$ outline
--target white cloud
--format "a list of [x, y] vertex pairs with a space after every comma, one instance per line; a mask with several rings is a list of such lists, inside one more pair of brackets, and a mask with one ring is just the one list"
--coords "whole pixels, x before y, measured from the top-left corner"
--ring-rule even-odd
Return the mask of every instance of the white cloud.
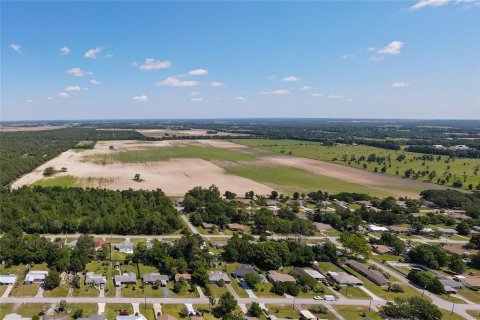
[[193, 91], [189, 94], [193, 96], [199, 95], [202, 93], [198, 91]]
[[54, 98], [52, 97], [48, 97], [45, 99], [50, 100], [54, 100]]
[[313, 88], [310, 86], [304, 86], [300, 89], [303, 90], [309, 90]]
[[208, 70], [204, 69], [194, 69], [196, 70], [192, 70], [188, 72], [188, 75], [197, 76], [205, 75], [208, 74]]
[[146, 58], [144, 63], [140, 65], [138, 63], [134, 62], [133, 66], [139, 66], [139, 70], [146, 71], [158, 70], [163, 69], [170, 68], [172, 64], [171, 61], [167, 60], [161, 61], [163, 60], [156, 60], [152, 58]]
[[449, 3], [450, 2], [454, 2], [450, 0], [420, 0], [412, 6], [409, 9], [413, 11], [416, 10], [427, 7], [438, 7], [443, 6]]
[[22, 46], [21, 48], [21, 45], [15, 44], [11, 44], [10, 47], [16, 52], [20, 54], [24, 53], [21, 50]]
[[333, 99], [339, 99], [344, 98], [342, 97], [344, 96], [335, 94], [331, 94], [325, 97], [328, 97], [326, 98]]
[[84, 57], [87, 58], [92, 59], [96, 59], [98, 54], [103, 50], [103, 47], [98, 47], [89, 50], [85, 52]]
[[32, 103], [35, 101], [32, 99], [28, 99], [24, 101], [27, 103]]
[[221, 82], [213, 81], [215, 82], [211, 82], [209, 85], [212, 87], [221, 87], [225, 86], [225, 83]]
[[103, 83], [102, 82], [98, 80], [94, 79], [91, 79], [90, 82], [91, 83], [95, 85], [99, 85]]
[[352, 54], [342, 54], [340, 57], [340, 58], [346, 60], [351, 59], [355, 56]]
[[195, 102], [199, 102], [203, 101], [203, 98], [199, 97], [195, 98], [191, 98], [190, 101]]
[[289, 82], [295, 82], [300, 80], [302, 79], [296, 76], [286, 76], [288, 77], [284, 77], [282, 80], [282, 81]]
[[367, 60], [374, 62], [378, 62], [383, 60], [384, 58], [384, 56], [373, 56], [375, 57], [371, 57]]
[[81, 88], [78, 86], [69, 86], [64, 89], [66, 91], [81, 91]]
[[68, 98], [71, 96], [67, 93], [65, 92], [61, 92], [56, 95], [59, 97], [64, 98]]
[[377, 50], [377, 49], [373, 47], [369, 47], [367, 50], [367, 52], [372, 52]]
[[93, 73], [89, 71], [85, 71], [77, 67], [69, 69], [66, 72], [71, 75], [78, 77], [89, 76], [93, 75]]
[[141, 96], [136, 96], [132, 97], [132, 99], [138, 101], [143, 102], [147, 102], [148, 100], [148, 96], [144, 95], [139, 95]]
[[400, 81], [393, 83], [391, 86], [395, 88], [400, 88], [409, 87], [410, 85], [411, 84], [406, 82]]
[[397, 55], [401, 53], [401, 51], [400, 51], [404, 44], [402, 41], [393, 41], [383, 48], [377, 51], [380, 54], [384, 54], [382, 55], [388, 54], [393, 55]]
[[65, 56], [63, 55], [68, 55], [71, 51], [71, 49], [66, 46], [64, 47], [59, 49], [60, 53], [60, 55]]
[[173, 77], [169, 77], [164, 80], [156, 83], [159, 85], [171, 86], [182, 87], [188, 87], [197, 86], [199, 83], [196, 81], [189, 81], [185, 80], [185, 81], [177, 79], [178, 78]]
[[289, 95], [290, 93], [290, 91], [288, 90], [280, 89], [278, 90], [262, 92], [262, 94], [269, 95]]
[[315, 97], [321, 97], [324, 95], [321, 93], [313, 93], [312, 96]]
[[247, 99], [245, 97], [241, 96], [237, 96], [233, 98], [235, 100], [244, 101]]

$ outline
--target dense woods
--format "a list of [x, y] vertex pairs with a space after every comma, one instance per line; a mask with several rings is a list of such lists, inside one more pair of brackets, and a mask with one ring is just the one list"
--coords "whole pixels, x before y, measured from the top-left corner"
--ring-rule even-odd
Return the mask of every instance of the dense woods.
[[480, 192], [469, 193], [465, 193], [454, 190], [448, 189], [446, 190], [426, 190], [421, 193], [421, 195], [423, 198], [432, 202], [440, 207], [445, 208], [465, 210], [467, 215], [471, 216], [472, 218], [476, 218], [480, 217]]
[[3, 191], [0, 195], [0, 230], [5, 231], [19, 229], [28, 233], [72, 233], [139, 234], [164, 234], [171, 233], [180, 229], [182, 225], [170, 199], [166, 197], [161, 190], [151, 191], [136, 191], [132, 190], [118, 191], [95, 189], [48, 187], [49, 188], [37, 187], [31, 188], [25, 187], [14, 191]]
[[137, 139], [145, 139], [144, 136], [134, 131], [124, 130], [97, 130], [93, 128], [64, 128], [55, 130], [35, 131], [1, 132], [0, 137], [1, 152], [0, 153], [0, 185], [5, 186], [22, 175], [29, 172], [43, 163], [55, 157], [66, 150], [76, 147], [83, 148], [84, 145], [76, 145], [82, 141], [114, 140]]

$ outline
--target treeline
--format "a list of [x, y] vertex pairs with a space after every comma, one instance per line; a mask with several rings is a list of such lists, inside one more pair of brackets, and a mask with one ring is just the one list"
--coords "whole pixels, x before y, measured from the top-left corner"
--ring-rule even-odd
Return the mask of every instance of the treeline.
[[97, 189], [66, 188], [56, 187], [43, 187], [37, 186], [33, 188], [25, 187], [12, 191], [0, 191], [0, 231], [19, 230], [29, 233], [77, 233], [75, 232], [102, 234], [169, 234], [180, 229], [182, 224], [169, 198], [159, 189], [154, 191], [132, 190], [117, 191]]
[[445, 190], [425, 190], [421, 192], [421, 196], [426, 200], [430, 201], [442, 208], [465, 210], [467, 215], [468, 215], [475, 219], [480, 217], [480, 192], [466, 193], [461, 192], [454, 190], [449, 189]]
[[0, 144], [1, 148], [0, 157], [0, 185], [5, 186], [22, 175], [31, 171], [36, 167], [65, 151], [76, 146], [80, 141], [116, 140], [137, 139], [145, 139], [145, 137], [135, 131], [117, 130], [97, 130], [93, 128], [64, 128], [55, 130], [35, 131], [0, 132]]
[[458, 157], [459, 158], [480, 158], [480, 150], [473, 149], [467, 150], [457, 150], [442, 148], [436, 148], [431, 146], [413, 145], [405, 148], [405, 151], [420, 153], [440, 155], [445, 155], [454, 158]]

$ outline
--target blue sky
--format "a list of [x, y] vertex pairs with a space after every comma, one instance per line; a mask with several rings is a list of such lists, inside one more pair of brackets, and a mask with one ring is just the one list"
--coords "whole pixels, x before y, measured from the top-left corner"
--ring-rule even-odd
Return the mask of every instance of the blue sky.
[[1, 2], [1, 120], [89, 119], [283, 117], [425, 118], [480, 118], [480, 4], [471, 0], [421, 0], [423, 1], [258, 2]]

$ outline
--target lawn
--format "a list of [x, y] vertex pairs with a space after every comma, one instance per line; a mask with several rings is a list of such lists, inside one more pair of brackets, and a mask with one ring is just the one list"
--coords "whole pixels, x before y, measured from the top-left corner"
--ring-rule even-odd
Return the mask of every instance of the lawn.
[[178, 319], [186, 319], [186, 317], [181, 317], [180, 314], [180, 312], [186, 307], [182, 304], [162, 304], [162, 312], [163, 314], [167, 314], [175, 317]]
[[74, 288], [73, 291], [73, 296], [76, 297], [98, 297], [100, 292], [97, 288], [89, 286], [86, 286], [84, 283], [85, 278], [82, 276], [80, 283], [80, 288]]
[[328, 311], [329, 312], [325, 314], [323, 313], [313, 312], [311, 308], [315, 306], [313, 305], [305, 305], [302, 307], [306, 310], [308, 310], [311, 312], [319, 319], [337, 320], [337, 317], [334, 316], [329, 309]]
[[12, 304], [7, 304], [4, 303], [0, 304], [0, 319], [3, 319], [5, 316], [6, 315], [11, 313], [14, 305]]
[[341, 288], [339, 292], [345, 296], [346, 297], [352, 299], [363, 299], [370, 300], [371, 298], [370, 296], [357, 286], [341, 286]]
[[384, 261], [394, 261], [396, 262], [403, 259], [401, 256], [393, 255], [386, 255], [388, 254], [381, 255], [377, 255], [375, 254], [371, 256], [371, 259], [377, 262], [381, 263]]
[[77, 181], [77, 179], [73, 176], [68, 175], [66, 176], [60, 176], [42, 179], [33, 183], [32, 186], [37, 186], [50, 187], [54, 186], [67, 187], [77, 187], [81, 186]]
[[380, 320], [382, 319], [376, 312], [372, 311], [368, 312], [368, 307], [364, 306], [339, 306], [335, 305], [334, 307], [336, 311], [346, 319], [351, 320], [362, 320], [367, 318], [365, 317], [368, 317], [373, 320]]
[[120, 304], [111, 304], [107, 303], [105, 307], [105, 313], [106, 319], [116, 319], [116, 316], [119, 315], [119, 314], [121, 310], [127, 310], [129, 314], [129, 315], [133, 314], [133, 307], [130, 303]]
[[218, 298], [220, 298], [224, 293], [228, 292], [228, 290], [226, 286], [221, 287], [215, 284], [210, 284], [208, 285], [213, 296], [213, 297]]
[[[199, 305], [194, 305], [195, 310], [201, 314], [204, 318], [206, 320], [217, 320], [222, 318], [218, 318], [213, 315], [209, 305], [207, 304], [203, 305], [201, 304], [197, 304]], [[237, 310], [236, 310], [232, 312], [237, 314]], [[212, 309], [214, 308], [212, 305]]]
[[243, 298], [247, 298], [248, 296], [248, 295], [245, 290], [241, 287], [236, 279], [232, 279], [231, 284], [231, 285], [236, 293], [237, 293], [239, 297]]
[[[435, 171], [436, 175], [433, 181], [449, 173], [460, 178], [463, 182], [463, 175], [466, 174], [466, 181], [462, 184], [465, 189], [470, 183], [476, 186], [480, 181], [480, 175], [476, 175], [472, 172], [476, 166], [480, 164], [480, 160], [476, 159], [448, 159], [448, 156], [441, 156], [439, 162], [436, 155], [433, 161], [424, 161], [417, 158], [423, 154], [410, 152], [389, 150], [362, 145], [354, 146], [350, 145], [332, 146], [324, 146], [316, 142], [310, 142], [290, 140], [274, 140], [250, 139], [248, 140], [232, 140], [234, 142], [253, 147], [258, 147], [275, 153], [288, 154], [290, 151], [294, 156], [298, 156], [322, 161], [331, 162], [374, 172], [376, 166], [379, 170], [383, 165], [375, 162], [369, 163], [365, 161], [358, 162], [354, 161], [348, 162], [352, 155], [358, 159], [362, 156], [368, 157], [370, 154], [374, 154], [378, 157], [391, 157], [391, 167], [387, 166], [385, 174], [395, 176], [398, 169], [399, 176], [403, 176], [405, 170], [410, 169], [417, 171]], [[405, 161], [397, 161], [396, 158], [401, 154], [406, 156]], [[428, 182], [428, 175], [418, 179]], [[342, 160], [343, 155], [347, 155], [347, 161]], [[451, 179], [447, 185], [451, 185], [455, 179]], [[367, 170], [362, 166], [367, 163]]]
[[480, 304], [480, 291], [475, 291], [468, 288], [465, 288], [457, 290], [457, 293], [461, 296], [477, 304]]
[[195, 290], [192, 291], [192, 292], [189, 290], [191, 286], [190, 287], [190, 283], [183, 287], [182, 291], [178, 292], [180, 293], [175, 293], [173, 290], [174, 284], [173, 282], [169, 282], [168, 285], [169, 293], [171, 298], [191, 298], [198, 297], [198, 293], [196, 289], [193, 287]]
[[139, 307], [140, 307], [139, 312], [147, 318], [147, 320], [156, 320], [156, 316], [152, 304], [146, 304], [146, 305], [142, 303]]
[[276, 316], [278, 318], [289, 318], [298, 319], [300, 316], [300, 312], [295, 308], [294, 308], [292, 304], [288, 304], [290, 305], [266, 305], [267, 309], [269, 310], [271, 314]]
[[6, 291], [8, 286], [6, 285], [0, 285], [0, 297], [2, 296], [5, 291]]
[[278, 297], [280, 296], [272, 292], [271, 291], [272, 287], [273, 287], [271, 283], [267, 282], [265, 282], [257, 284], [255, 291], [254, 289], [254, 294], [259, 297]]
[[52, 290], [45, 290], [43, 294], [44, 297], [67, 297], [68, 294], [69, 284], [62, 284]]
[[20, 284], [12, 290], [10, 296], [17, 297], [34, 297], [37, 293], [40, 286], [38, 284], [34, 284], [28, 285]]
[[25, 317], [31, 317], [38, 314], [41, 311], [47, 311], [50, 305], [49, 304], [33, 303], [34, 304], [28, 303], [24, 303], [17, 309], [16, 313], [21, 315]]
[[163, 292], [162, 288], [158, 287], [155, 287], [151, 285], [143, 285], [141, 279], [137, 280], [137, 285], [129, 285], [124, 287], [123, 286], [121, 290], [122, 294], [122, 297], [132, 298], [151, 297], [159, 298], [163, 297]]
[[375, 196], [384, 197], [389, 195], [387, 193], [357, 184], [347, 182], [342, 180], [320, 175], [316, 175], [308, 171], [290, 166], [282, 165], [265, 165], [256, 163], [250, 164], [234, 165], [224, 166], [228, 173], [244, 177], [269, 185], [278, 190], [284, 192], [291, 193], [296, 191], [300, 192], [304, 192], [321, 189], [330, 193], [337, 193], [345, 191], [363, 193], [367, 193]]
[[442, 320], [464, 320], [465, 318], [455, 313], [451, 314], [451, 310], [448, 310], [440, 309], [442, 313]]
[[343, 271], [341, 268], [334, 264], [330, 262], [319, 262], [317, 266], [318, 266], [319, 271], [322, 273], [326, 273], [329, 271], [335, 271], [333, 272]]
[[467, 310], [467, 313], [472, 316], [476, 318], [476, 319], [480, 319], [480, 311], [478, 310]]
[[77, 310], [81, 309], [83, 311], [82, 315], [84, 316], [82, 317], [87, 317], [90, 315], [99, 313], [98, 312], [98, 305], [96, 304], [76, 303], [70, 303], [68, 304], [67, 305], [67, 309], [71, 309], [73, 315], [76, 309]]

